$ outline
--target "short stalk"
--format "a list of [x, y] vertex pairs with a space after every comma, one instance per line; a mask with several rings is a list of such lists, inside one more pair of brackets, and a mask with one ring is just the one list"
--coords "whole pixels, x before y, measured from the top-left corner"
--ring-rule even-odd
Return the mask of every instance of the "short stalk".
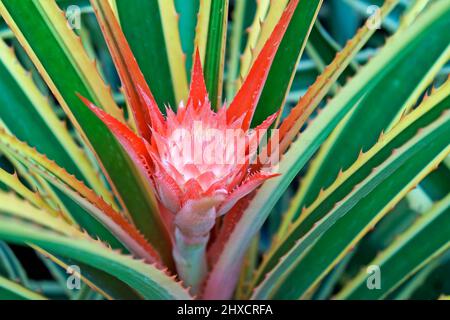
[[207, 272], [206, 249], [209, 236], [192, 239], [187, 237], [176, 227], [175, 236], [176, 245], [173, 250], [173, 254], [179, 276], [184, 283], [186, 287], [191, 287], [191, 294], [197, 294], [201, 287], [202, 283], [206, 276]]

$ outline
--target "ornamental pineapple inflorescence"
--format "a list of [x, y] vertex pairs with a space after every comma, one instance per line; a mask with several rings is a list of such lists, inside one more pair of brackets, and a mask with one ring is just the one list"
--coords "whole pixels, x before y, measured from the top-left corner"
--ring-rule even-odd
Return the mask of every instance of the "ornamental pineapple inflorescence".
[[[248, 0], [178, 1], [90, 0], [90, 5], [80, 0], [31, 1], [0, 0], [0, 13], [13, 32], [1, 32], [0, 38], [16, 37], [17, 41], [0, 41], [0, 87], [5, 89], [0, 97], [0, 240], [32, 247], [55, 277], [50, 283], [31, 280], [8, 244], [0, 242], [0, 298], [17, 297], [30, 299], [103, 297], [109, 299], [324, 299], [402, 299], [425, 293], [423, 279], [430, 272], [444, 279], [438, 266], [448, 266], [450, 223], [449, 169], [450, 131], [448, 60], [450, 38], [449, 1], [414, 1], [386, 0], [364, 24], [353, 23], [355, 34], [342, 49], [332, 38], [340, 31], [333, 16], [332, 37], [327, 33], [328, 19], [341, 5], [339, 1], [325, 2], [321, 20], [317, 19], [323, 0]], [[72, 292], [59, 272], [65, 267], [82, 290]], [[42, 89], [51, 91], [56, 101], [42, 97]], [[29, 76], [22, 64], [36, 67]], [[362, 2], [350, 1], [348, 5], [361, 9]], [[70, 126], [59, 123], [66, 116]], [[400, 12], [403, 19], [392, 24]], [[229, 4], [234, 16], [228, 19]], [[380, 48], [388, 33], [391, 38]], [[6, 43], [19, 50], [15, 53]]]

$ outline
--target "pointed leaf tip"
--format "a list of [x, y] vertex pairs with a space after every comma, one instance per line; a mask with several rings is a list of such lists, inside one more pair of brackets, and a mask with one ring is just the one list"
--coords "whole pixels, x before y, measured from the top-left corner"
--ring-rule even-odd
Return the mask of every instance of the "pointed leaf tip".
[[[144, 106], [144, 112], [146, 120], [146, 124], [159, 131], [163, 126], [164, 118], [149, 88], [145, 85], [144, 87], [138, 84], [136, 85], [141, 102]], [[147, 136], [147, 141], [150, 141]]]
[[86, 105], [108, 128], [113, 134], [127, 152], [127, 153], [134, 161], [142, 173], [148, 178], [150, 174], [148, 170], [152, 168], [152, 161], [148, 154], [144, 140], [138, 136], [127, 126], [96, 106], [87, 99], [80, 95], [78, 95], [80, 98]]
[[208, 99], [208, 95], [205, 82], [203, 70], [200, 55], [198, 47], [196, 50], [194, 64], [192, 69], [190, 90], [189, 99], [187, 105], [189, 106], [191, 102], [194, 108], [198, 108]]
[[245, 114], [245, 118], [242, 125], [244, 130], [247, 130], [250, 126], [251, 121], [263, 89], [277, 51], [299, 2], [299, 0], [292, 0], [289, 3], [274, 30], [259, 54], [242, 86], [228, 109], [227, 114], [230, 123]]
[[[107, 1], [91, 0], [91, 3], [117, 70], [124, 90], [125, 96], [133, 114], [140, 135], [148, 140], [152, 137], [149, 126], [151, 120], [157, 118], [154, 109], [158, 107], [156, 102], [135, 58], [127, 40], [111, 7]], [[153, 114], [149, 114], [153, 109]], [[145, 95], [141, 94], [145, 91]]]

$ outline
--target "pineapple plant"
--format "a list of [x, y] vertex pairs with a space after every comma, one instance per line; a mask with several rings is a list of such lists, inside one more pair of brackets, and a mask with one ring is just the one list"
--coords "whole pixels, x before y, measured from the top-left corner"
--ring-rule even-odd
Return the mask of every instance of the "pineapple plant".
[[[450, 4], [447, 0], [324, 1], [320, 0], [160, 0], [0, 0], [0, 13], [3, 19], [0, 46], [0, 82], [2, 86], [0, 121], [0, 299], [376, 299], [443, 298], [450, 293], [448, 280], [450, 233], [450, 83], [448, 79]], [[30, 276], [37, 265], [48, 274], [45, 279]], [[440, 284], [430, 290], [431, 276]]]

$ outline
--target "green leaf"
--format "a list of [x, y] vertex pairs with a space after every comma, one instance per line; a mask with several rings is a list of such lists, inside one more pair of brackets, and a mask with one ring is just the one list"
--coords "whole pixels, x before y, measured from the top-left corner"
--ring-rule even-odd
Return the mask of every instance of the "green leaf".
[[[273, 31], [283, 12], [287, 4], [287, 0], [277, 1], [276, 8], [273, 2], [271, 4], [269, 0], [256, 1], [256, 9], [251, 24], [247, 30], [248, 35], [246, 41], [245, 47], [241, 57], [240, 55], [240, 76], [236, 84], [236, 89], [240, 88], [244, 80], [247, 76], [258, 55], [261, 51], [263, 46]], [[272, 12], [275, 10], [278, 16], [270, 22], [267, 21], [269, 12], [268, 13], [269, 7]], [[267, 30], [267, 35], [262, 35], [262, 29], [265, 25]], [[257, 46], [260, 40], [265, 42], [258, 49]]]
[[63, 300], [67, 298], [67, 295], [65, 295], [64, 290], [57, 282], [50, 280], [44, 280], [40, 281], [34, 281], [31, 283], [31, 287], [33, 291], [38, 292], [50, 300], [54, 299], [55, 300]]
[[[121, 26], [125, 35], [148, 84], [161, 110], [164, 110], [164, 104], [168, 104], [174, 108], [177, 106], [170, 68], [167, 53], [167, 46], [164, 34], [160, 10], [159, 1], [129, 0], [131, 1], [116, 1], [117, 10]], [[142, 40], [145, 34], [145, 41]]]
[[[43, 96], [33, 81], [30, 74], [23, 69], [11, 48], [1, 41], [0, 46], [0, 88], [5, 92], [0, 98], [0, 102], [3, 106], [0, 110], [0, 119], [13, 134], [20, 139], [27, 142], [32, 146], [53, 159], [58, 163], [80, 179], [84, 181], [99, 193], [112, 202], [112, 197], [98, 176], [97, 170], [87, 158], [86, 154], [79, 148], [67, 129], [64, 123], [59, 120], [52, 107], [49, 98]], [[33, 122], [33, 126], [28, 125]]]
[[406, 10], [401, 18], [399, 29], [403, 29], [408, 27], [412, 24], [422, 11], [423, 11], [430, 1], [431, 0], [417, 0], [412, 3], [409, 6]]
[[415, 291], [423, 285], [428, 277], [440, 264], [445, 262], [443, 258], [438, 258], [428, 263], [425, 267], [420, 270], [414, 275], [405, 283], [395, 290], [389, 295], [385, 298], [388, 300], [406, 300], [411, 298]]
[[198, 48], [200, 55], [202, 63], [205, 58], [207, 44], [209, 29], [209, 24], [211, 9], [211, 1], [207, 0], [199, 0], [199, 7], [197, 17], [197, 22], [196, 26], [194, 44], [196, 48]]
[[[26, 272], [22, 265], [14, 253], [8, 245], [4, 242], [0, 242], [0, 272], [5, 276], [6, 276], [11, 280], [18, 281], [25, 286], [29, 286], [29, 280]], [[3, 274], [1, 270], [5, 270]]]
[[111, 95], [98, 74], [97, 70], [89, 60], [81, 45], [77, 40], [73, 32], [67, 26], [66, 21], [54, 2], [33, 0], [27, 1], [1, 0], [0, 5], [0, 11], [37, 67], [65, 111], [75, 123], [77, 129], [82, 129], [83, 135], [92, 147], [92, 151], [97, 155], [130, 215], [137, 226], [162, 254], [166, 261], [170, 261], [170, 249], [169, 240], [155, 206], [154, 200], [150, 195], [134, 166], [132, 161], [105, 125], [86, 108], [76, 93], [84, 96], [120, 119], [121, 115], [116, 107]]
[[402, 38], [395, 42], [389, 42], [382, 51], [365, 66], [360, 71], [349, 84], [344, 87], [328, 105], [300, 135], [283, 157], [278, 170], [281, 176], [267, 181], [259, 190], [256, 195], [251, 201], [242, 217], [234, 228], [217, 262], [212, 268], [205, 292], [213, 297], [220, 297], [227, 293], [223, 289], [219, 292], [214, 292], [213, 287], [224, 287], [236, 280], [232, 272], [233, 264], [243, 256], [252, 238], [261, 227], [272, 209], [295, 177], [343, 117], [363, 98], [366, 91], [371, 86], [383, 80], [385, 75], [391, 70], [395, 68], [398, 63], [413, 53], [405, 48], [420, 46], [421, 44], [413, 41], [419, 32], [428, 29], [435, 19], [435, 15], [440, 17], [445, 16], [445, 12], [436, 10], [427, 17], [408, 31]]
[[412, 190], [414, 191], [408, 193], [405, 198], [400, 201], [390, 213], [382, 218], [380, 222], [376, 225], [375, 229], [363, 237], [354, 250], [351, 251], [355, 253], [345, 273], [345, 280], [355, 276], [363, 266], [367, 265], [370, 261], [374, 259], [379, 252], [387, 248], [391, 242], [413, 224], [420, 214], [411, 208], [409, 201], [408, 201], [412, 194], [417, 194], [417, 189]]
[[424, 129], [412, 139], [393, 153], [391, 157], [378, 167], [345, 198], [336, 204], [330, 213], [293, 246], [255, 291], [254, 298], [264, 298], [287, 299], [304, 298], [315, 286], [351, 249], [402, 197], [408, 190], [416, 184], [435, 166], [443, 159], [450, 149], [447, 138], [450, 131], [450, 116], [448, 112]]
[[159, 6], [167, 50], [166, 53], [170, 68], [176, 101], [176, 103], [187, 100], [188, 96], [188, 79], [184, 62], [185, 56], [182, 49], [182, 45], [180, 37], [180, 33], [177, 14], [175, 6], [174, 0], [166, 1], [168, 0], [159, 0]]
[[269, 116], [275, 113], [283, 106], [286, 96], [290, 89], [297, 65], [300, 59], [307, 41], [311, 29], [323, 0], [312, 0], [310, 1], [300, 1], [297, 7], [291, 22], [281, 43], [278, 51], [275, 57], [262, 93], [252, 122], [253, 126], [261, 123]]
[[[13, 217], [19, 221], [23, 221], [46, 230], [50, 230], [56, 233], [70, 236], [71, 241], [87, 240], [92, 240], [87, 234], [82, 232], [75, 226], [71, 225], [60, 217], [35, 207], [11, 194], [0, 193], [0, 212], [2, 217], [9, 216]], [[100, 268], [83, 266], [83, 280], [87, 279], [86, 282], [100, 292], [107, 298], [121, 299], [140, 298], [134, 291], [125, 284], [112, 276], [107, 274]], [[37, 247], [32, 248], [43, 254], [62, 267], [66, 270], [68, 266], [75, 264], [82, 266], [78, 263], [75, 263], [68, 258], [58, 258], [51, 256]], [[61, 275], [56, 274], [54, 268], [49, 270], [61, 281], [65, 283], [66, 279], [61, 279]]]
[[329, 299], [342, 276], [350, 263], [353, 256], [353, 252], [350, 252], [330, 273], [322, 282], [314, 293], [312, 297], [313, 300], [324, 300]]
[[[321, 24], [317, 19], [312, 29], [306, 46], [306, 50], [308, 54], [315, 62], [321, 72], [323, 72], [326, 66], [328, 66], [334, 59], [336, 55], [342, 48], [334, 41]], [[344, 85], [348, 78], [352, 77], [356, 73], [358, 66], [355, 62], [351, 62], [349, 67], [344, 70], [338, 81], [343, 85]]]
[[[108, 242], [113, 248], [124, 248], [113, 236], [110, 231], [102, 226], [97, 220], [92, 217], [78, 205], [61, 193], [59, 193], [58, 196], [60, 200], [64, 202], [65, 206], [69, 209], [70, 215], [64, 217], [69, 221], [73, 222], [76, 221], [88, 232], [93, 236], [97, 236], [101, 239]], [[16, 175], [11, 175], [0, 168], [0, 181], [9, 187], [9, 191], [13, 191], [25, 199], [31, 204], [53, 215], [58, 215], [61, 213], [52, 207], [44, 200], [42, 195], [29, 190], [19, 179]], [[0, 198], [4, 200], [0, 205], [0, 211], [9, 206], [19, 207], [18, 203], [14, 206], [14, 194], [10, 194], [9, 197], [3, 193], [0, 193]], [[0, 149], [2, 152], [9, 151], [12, 157], [16, 156], [16, 151], [11, 149], [7, 150], [4, 145], [0, 145]], [[17, 161], [21, 161], [21, 159], [13, 158]], [[27, 166], [34, 165], [29, 163], [28, 162]], [[5, 134], [2, 130], [0, 134]], [[74, 177], [69, 175], [72, 179]], [[31, 168], [27, 169], [31, 171]]]
[[[428, 264], [426, 268], [431, 267], [431, 271], [428, 276], [425, 277], [424, 281], [420, 284], [420, 278], [418, 287], [414, 289], [410, 293], [406, 292], [406, 296], [410, 295], [412, 300], [418, 300], [437, 299], [443, 294], [447, 294], [450, 292], [449, 288], [450, 284], [450, 280], [448, 276], [450, 268], [450, 250], [441, 257], [437, 259], [432, 261]], [[392, 295], [393, 295], [397, 292], [395, 291], [385, 299], [392, 299]], [[424, 270], [426, 275], [426, 269], [423, 269], [419, 271], [420, 275]], [[412, 280], [407, 283], [409, 283], [414, 280]]]
[[346, 198], [358, 184], [371, 174], [372, 171], [386, 160], [396, 148], [398, 148], [413, 137], [419, 129], [426, 126], [439, 117], [442, 112], [448, 108], [450, 88], [450, 81], [441, 88], [427, 101], [421, 107], [411, 114], [399, 125], [385, 136], [380, 138], [380, 141], [368, 152], [360, 155], [353, 165], [347, 170], [340, 173], [338, 177], [330, 187], [322, 191], [317, 200], [309, 207], [305, 209], [300, 219], [291, 224], [288, 233], [277, 241], [267, 255], [258, 273], [257, 282], [261, 281], [264, 274], [274, 267], [278, 261], [295, 243], [309, 232], [313, 228], [318, 220], [331, 218], [329, 214], [337, 203]]
[[440, 200], [444, 198], [447, 194], [450, 189], [450, 170], [445, 164], [441, 164], [438, 168], [429, 175], [421, 182], [421, 186], [422, 186], [426, 194], [434, 201]]
[[235, 294], [235, 300], [245, 300], [249, 290], [254, 271], [257, 266], [259, 255], [260, 238], [258, 234], [252, 241], [251, 245], [246, 254], [243, 261], [238, 283]]
[[36, 253], [38, 257], [42, 262], [43, 263], [54, 280], [54, 282], [58, 284], [61, 289], [66, 297], [70, 297], [75, 295], [76, 293], [71, 290], [67, 287], [67, 279], [68, 273], [67, 275], [66, 270], [38, 251], [36, 251]]
[[336, 296], [337, 299], [381, 299], [398, 287], [414, 273], [434, 258], [438, 256], [450, 248], [450, 241], [448, 236], [450, 233], [450, 195], [436, 204], [430, 211], [426, 213], [411, 227], [391, 244], [388, 248], [379, 254], [376, 259], [369, 263], [380, 267], [380, 288], [376, 290], [368, 290], [366, 283], [368, 275], [364, 270], [348, 283], [345, 286]]
[[179, 19], [179, 27], [182, 46], [184, 52], [186, 57], [186, 69], [188, 72], [192, 69], [194, 50], [195, 30], [197, 22], [197, 15], [199, 7], [199, 0], [193, 0], [189, 1], [181, 0], [175, 0], [175, 5], [180, 18]]
[[20, 285], [5, 278], [0, 277], [0, 300], [46, 300], [46, 298], [41, 295], [34, 292]]
[[211, 103], [214, 109], [221, 105], [222, 97], [222, 92], [225, 52], [228, 15], [228, 8], [229, 0], [217, 0], [211, 2], [211, 7], [205, 55], [204, 60], [204, 68], [205, 82]]
[[[66, 171], [36, 152], [25, 144], [21, 144], [17, 139], [0, 131], [0, 139], [4, 144], [6, 141], [6, 148], [19, 160], [29, 166], [30, 170], [35, 171], [41, 175], [60, 190], [77, 205], [83, 210], [83, 218], [89, 218], [88, 222], [88, 232], [95, 225], [99, 231], [98, 235], [101, 239], [105, 240], [114, 248], [121, 248], [125, 247], [136, 256], [151, 262], [159, 262], [160, 258], [153, 248], [132, 224], [118, 212], [111, 207], [93, 191], [86, 187], [83, 183], [68, 175]], [[2, 180], [7, 181], [8, 176], [4, 174]], [[15, 180], [9, 178], [11, 186]]]
[[[5, 43], [0, 41], [0, 89], [5, 93], [0, 96], [0, 102], [2, 106], [0, 109], [0, 117], [4, 123], [12, 133], [22, 141], [27, 141], [31, 146], [35, 147], [42, 153], [47, 155], [80, 179], [84, 178], [74, 160], [61, 143], [44, 120], [38, 110], [44, 102], [48, 106], [47, 110], [51, 113], [52, 111], [47, 99], [40, 95], [38, 88], [34, 86], [30, 77], [28, 82], [23, 81], [27, 76], [25, 70], [20, 70], [19, 63]], [[50, 113], [49, 117], [56, 117]], [[71, 143], [76, 144], [72, 141], [66, 142]], [[33, 122], [33, 126], [28, 125]]]
[[249, 11], [250, 3], [245, 0], [239, 0], [235, 2], [235, 7], [233, 13], [233, 18], [231, 28], [231, 34], [229, 42], [228, 51], [228, 68], [226, 80], [226, 100], [231, 101], [234, 96], [236, 92], [236, 87], [239, 74], [239, 66], [240, 62], [243, 39], [245, 28], [246, 13]]
[[[384, 81], [380, 81], [366, 89], [367, 94], [358, 107], [341, 123], [322, 148], [312, 164], [310, 169], [302, 182], [302, 188], [297, 196], [295, 212], [293, 215], [292, 220], [298, 217], [303, 207], [308, 206], [316, 199], [321, 189], [328, 187], [334, 180], [341, 169], [345, 170], [357, 159], [359, 152], [367, 150], [374, 145], [382, 131], [386, 132], [401, 113], [410, 107], [411, 102], [415, 102], [424, 89], [430, 84], [433, 78], [450, 57], [450, 34], [444, 31], [450, 29], [450, 21], [445, 16], [441, 16], [432, 26], [423, 31], [411, 42], [411, 46], [407, 49], [411, 54], [387, 74]], [[398, 41], [404, 33], [398, 33], [388, 41]], [[445, 10], [441, 5], [433, 10]], [[427, 42], [427, 46], [419, 45], [425, 41]]]
[[[66, 168], [70, 172], [90, 186], [110, 203], [114, 201], [110, 192], [101, 181], [97, 171], [84, 153], [77, 145], [64, 124], [58, 118], [49, 102], [49, 99], [44, 97], [34, 83], [30, 75], [23, 69], [10, 48], [4, 43], [0, 41], [0, 87], [4, 89], [5, 94], [1, 96], [0, 101], [4, 107], [0, 108], [0, 119], [15, 136], [30, 143], [30, 145], [37, 148], [40, 152], [44, 153]], [[89, 226], [85, 219], [80, 219], [80, 209], [72, 208], [66, 201], [65, 206], [71, 210], [72, 215], [78, 223], [84, 226]], [[91, 228], [95, 234], [99, 235], [97, 228]], [[33, 122], [33, 126], [28, 125]]]
[[[375, 31], [367, 23], [356, 32], [353, 38], [349, 40], [343, 49], [337, 54], [333, 60], [316, 79], [312, 85], [308, 88], [306, 92], [298, 101], [298, 102], [281, 124], [279, 128], [280, 132], [280, 154], [284, 153], [292, 142], [296, 137], [316, 109], [329, 92], [339, 77], [347, 68], [355, 56], [373, 35]], [[395, 6], [398, 0], [386, 2], [380, 9], [380, 19], [384, 19]], [[286, 227], [286, 222], [289, 222], [290, 214], [287, 214], [279, 233], [283, 233]]]
[[69, 258], [78, 261], [92, 267], [100, 269], [124, 282], [134, 289], [146, 299], [191, 299], [186, 289], [185, 289], [162, 271], [151, 265], [135, 260], [129, 256], [125, 256], [111, 250], [97, 242], [80, 239], [76, 241], [47, 230], [39, 228], [32, 224], [22, 222], [1, 217], [0, 220], [0, 238], [12, 243], [22, 244], [31, 243], [53, 254]]
[[[103, 270], [85, 264], [71, 258], [51, 255], [50, 253], [38, 247], [31, 245], [32, 248], [40, 255], [42, 260], [46, 260], [45, 264], [54, 277], [66, 288], [68, 275], [67, 271], [70, 266], [77, 265], [82, 271], [80, 276], [83, 283], [84, 283], [97, 292], [103, 297], [110, 300], [114, 299], [123, 300], [141, 300], [143, 297], [127, 284]], [[68, 289], [73, 297], [76, 293]], [[49, 268], [50, 264], [52, 267]]]

